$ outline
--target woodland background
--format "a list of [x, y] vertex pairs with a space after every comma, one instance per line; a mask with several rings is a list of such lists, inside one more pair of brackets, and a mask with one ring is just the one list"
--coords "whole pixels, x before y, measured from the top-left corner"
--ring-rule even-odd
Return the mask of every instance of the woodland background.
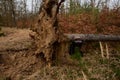
[[[81, 0], [66, 0], [64, 4], [61, 6], [59, 16], [58, 14], [59, 22], [59, 23], [65, 33], [96, 33], [113, 34], [119, 34], [120, 32], [120, 1], [118, 0]], [[21, 28], [29, 28], [33, 26], [35, 24], [36, 16], [39, 12], [39, 8], [42, 1], [43, 0], [0, 0], [0, 24], [1, 26], [5, 26]]]
[[[14, 51], [6, 50], [0, 53], [0, 80], [5, 80], [9, 79], [16, 80], [28, 80], [26, 79], [37, 80], [41, 79], [44, 80], [120, 80], [120, 42], [116, 42], [112, 41], [114, 42], [104, 42], [102, 43], [105, 55], [106, 57], [106, 52], [108, 49], [109, 55], [109, 59], [105, 58], [103, 59], [101, 56], [100, 46], [99, 42], [85, 42], [82, 47], [81, 50], [82, 51], [84, 56], [82, 58], [81, 56], [77, 50], [76, 49], [76, 54], [71, 56], [72, 59], [75, 60], [74, 62], [78, 61], [80, 63], [77, 65], [68, 65], [66, 64], [62, 65], [58, 65], [51, 68], [45, 68], [47, 67], [40, 68], [41, 65], [39, 60], [36, 60], [33, 55], [30, 54], [34, 51], [25, 50], [19, 51], [15, 51], [16, 47], [12, 49]], [[58, 16], [59, 25], [62, 29], [63, 33], [69, 33], [98, 34], [113, 34], [120, 35], [120, 0], [65, 0], [65, 2], [61, 7]], [[10, 47], [10, 48], [16, 46], [16, 44], [11, 45], [7, 44], [12, 40], [14, 44], [14, 40], [18, 41], [18, 44], [21, 42], [25, 45], [29, 43], [27, 40], [27, 43], [19, 40], [26, 40], [24, 39], [30, 40], [29, 35], [29, 29], [35, 25], [39, 11], [40, 4], [41, 4], [42, 0], [0, 0], [0, 28], [1, 26], [0, 33], [0, 47]], [[108, 47], [107, 49], [106, 47], [106, 43]], [[4, 33], [5, 31], [5, 37], [4, 35], [3, 37]], [[30, 45], [26, 47], [31, 47]], [[21, 46], [17, 46], [21, 48]], [[22, 29], [17, 29], [20, 28]], [[3, 50], [2, 48], [0, 49]]]

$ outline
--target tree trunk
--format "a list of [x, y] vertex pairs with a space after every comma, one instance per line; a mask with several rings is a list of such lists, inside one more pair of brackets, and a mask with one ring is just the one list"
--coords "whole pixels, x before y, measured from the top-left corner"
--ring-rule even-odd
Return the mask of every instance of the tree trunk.
[[[64, 0], [60, 0], [62, 1], [58, 3], [59, 0], [43, 0], [43, 3], [42, 3], [38, 17], [37, 23], [36, 24], [32, 30], [36, 33], [33, 34], [35, 35], [31, 34], [31, 37], [34, 39], [36, 47], [38, 47], [35, 49], [37, 49], [35, 53], [36, 56], [42, 58], [44, 62], [46, 62], [48, 66], [52, 66], [50, 65], [54, 62], [53, 61], [59, 60], [59, 61], [64, 59], [62, 58], [66, 56], [66, 54], [65, 53], [67, 49], [65, 49], [66, 47], [66, 43], [64, 43], [66, 39], [62, 36], [64, 36], [60, 29], [58, 25], [57, 16], [59, 9], [59, 7]], [[66, 42], [68, 42], [67, 40]]]
[[68, 39], [73, 41], [77, 40], [88, 41], [120, 41], [120, 36], [118, 35], [109, 35], [95, 34], [65, 34], [68, 38]]
[[11, 12], [12, 22], [12, 26], [16, 27], [16, 22], [15, 9], [15, 4], [14, 0], [10, 0], [10, 12], [11, 10], [10, 14]]

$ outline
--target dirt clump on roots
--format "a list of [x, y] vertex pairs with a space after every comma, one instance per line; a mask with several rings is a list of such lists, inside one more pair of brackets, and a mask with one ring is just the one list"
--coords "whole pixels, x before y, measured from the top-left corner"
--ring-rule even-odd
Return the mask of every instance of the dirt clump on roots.
[[[8, 28], [7, 28], [2, 28], [3, 33], [4, 31], [5, 36], [0, 37], [0, 80], [47, 80], [45, 79], [51, 80], [51, 79], [53, 80], [65, 78], [66, 80], [70, 80], [70, 75], [72, 75], [72, 74], [76, 76], [76, 78], [80, 78], [76, 75], [76, 70], [77, 72], [79, 68], [74, 70], [73, 68], [69, 66], [65, 66], [68, 64], [55, 64], [58, 66], [54, 66], [50, 68], [49, 68], [45, 65], [47, 65], [38, 55], [37, 58], [34, 54], [35, 50], [33, 44], [32, 44], [33, 42], [29, 35], [30, 32], [31, 34], [31, 30], [27, 29]], [[69, 75], [69, 71], [71, 71], [73, 69], [73, 73]], [[81, 72], [80, 70], [78, 74]], [[64, 77], [59, 77], [62, 76]]]
[[34, 50], [30, 47], [32, 47], [32, 41], [29, 36], [29, 34], [31, 31], [27, 29], [23, 29], [9, 28], [4, 28], [2, 29], [5, 35], [6, 36], [0, 37], [0, 80], [2, 79], [5, 80], [3, 79], [7, 80], [6, 79], [18, 80], [26, 78], [26, 76], [30, 75], [39, 69], [40, 69], [43, 64], [41, 63], [40, 59], [35, 57], [34, 55], [33, 57]]

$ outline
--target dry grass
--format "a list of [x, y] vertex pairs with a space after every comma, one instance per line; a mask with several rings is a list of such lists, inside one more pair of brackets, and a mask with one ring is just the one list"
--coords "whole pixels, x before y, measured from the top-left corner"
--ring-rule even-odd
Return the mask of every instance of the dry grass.
[[86, 53], [84, 57], [81, 58], [80, 64], [76, 65], [64, 65], [66, 64], [59, 66], [54, 66], [50, 68], [45, 67], [39, 70], [32, 75], [31, 75], [24, 80], [28, 80], [26, 79], [35, 80], [40, 80], [38, 79], [43, 80], [119, 80], [120, 78], [120, 71], [119, 66], [120, 68], [120, 62], [119, 64], [120, 60], [120, 55], [118, 51], [117, 51], [113, 53], [112, 52], [111, 50], [110, 54], [111, 54], [109, 59], [105, 58], [105, 59], [102, 58], [100, 53], [96, 53], [94, 52], [90, 53]]
[[[84, 57], [77, 56], [71, 56], [75, 58], [73, 59], [76, 63], [77, 60], [79, 63], [80, 64], [74, 65], [75, 64], [70, 65], [66, 64], [61, 64], [54, 66], [50, 68], [45, 67], [44, 64], [41, 64], [40, 60], [34, 56], [33, 55], [34, 50], [28, 51], [29, 50], [17, 51], [8, 51], [0, 52], [0, 80], [3, 80], [11, 78], [13, 80], [119, 80], [120, 78], [120, 43], [118, 42], [119, 43], [113, 42], [115, 43], [109, 43], [109, 59], [105, 58], [103, 59], [101, 56], [99, 43], [90, 44], [86, 43], [86, 46], [88, 47], [83, 46], [84, 51]], [[20, 31], [20, 35], [17, 34], [13, 36], [19, 38], [16, 40], [20, 40], [20, 36], [22, 36], [25, 38], [26, 35], [21, 35], [27, 33], [25, 32], [26, 30], [23, 31]], [[6, 29], [10, 31], [11, 32], [5, 34], [10, 34], [8, 37], [13, 34], [14, 30]], [[5, 41], [7, 40], [0, 39], [0, 41]], [[24, 44], [26, 44], [25, 42]]]
[[11, 28], [2, 28], [2, 32], [3, 32], [5, 36], [0, 37], [0, 51], [13, 50], [17, 50], [28, 49], [31, 45], [31, 37], [30, 39], [29, 34], [31, 31], [27, 29], [23, 29]]

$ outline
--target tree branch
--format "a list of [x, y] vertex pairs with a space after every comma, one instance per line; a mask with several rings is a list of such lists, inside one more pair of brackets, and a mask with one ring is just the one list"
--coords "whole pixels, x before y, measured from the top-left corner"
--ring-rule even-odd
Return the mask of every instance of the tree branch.
[[61, 0], [58, 4], [57, 13], [59, 12], [59, 9], [61, 5], [65, 0]]

